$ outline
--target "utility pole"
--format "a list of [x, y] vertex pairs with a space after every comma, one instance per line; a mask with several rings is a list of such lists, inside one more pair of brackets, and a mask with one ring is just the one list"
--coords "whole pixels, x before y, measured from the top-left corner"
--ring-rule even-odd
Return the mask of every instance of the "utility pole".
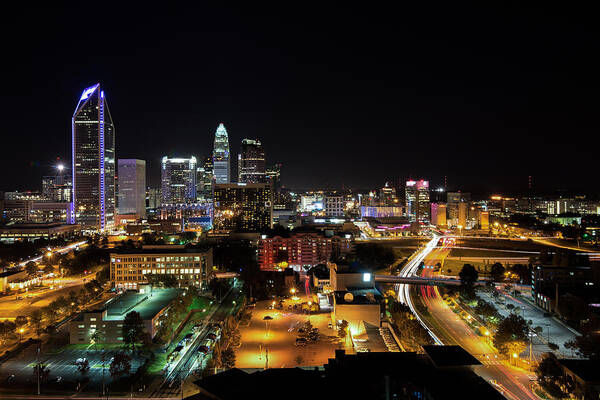
[[40, 371], [41, 367], [40, 360], [40, 348], [38, 345], [37, 354], [37, 395], [40, 396]]

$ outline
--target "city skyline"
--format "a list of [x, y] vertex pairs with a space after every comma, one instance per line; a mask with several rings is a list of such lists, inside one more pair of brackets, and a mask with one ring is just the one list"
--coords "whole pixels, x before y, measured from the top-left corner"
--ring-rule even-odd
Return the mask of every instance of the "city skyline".
[[[4, 190], [30, 189], [57, 157], [69, 159], [68, 118], [74, 106], [73, 97], [94, 82], [101, 82], [111, 95], [111, 108], [118, 132], [118, 158], [138, 158], [148, 161], [149, 183], [156, 187], [162, 154], [209, 156], [215, 123], [224, 122], [231, 134], [232, 153], [236, 155], [241, 138], [259, 137], [271, 161], [284, 163], [283, 182], [290, 187], [368, 187], [373, 182], [405, 180], [412, 176], [427, 176], [433, 184], [442, 183], [444, 175], [453, 187], [513, 193], [527, 187], [527, 177], [531, 175], [538, 190], [570, 189], [599, 191], [589, 185], [593, 177], [597, 124], [593, 109], [597, 109], [597, 62], [591, 55], [597, 47], [592, 35], [578, 35], [580, 31], [596, 32], [593, 24], [573, 11], [547, 8], [541, 13], [534, 8], [481, 5], [471, 10], [449, 5], [429, 10], [412, 4], [397, 21], [379, 10], [346, 9], [338, 19], [334, 8], [323, 7], [317, 15], [305, 10], [292, 17], [275, 9], [236, 8], [213, 5], [187, 13], [174, 8], [161, 19], [161, 28], [151, 32], [148, 23], [158, 17], [149, 9], [129, 19], [131, 11], [125, 7], [105, 39], [112, 51], [88, 61], [82, 36], [72, 35], [86, 8], [48, 10], [44, 13], [28, 12], [24, 22], [19, 12], [4, 29], [22, 25], [43, 29], [51, 23], [53, 35], [19, 47], [10, 43], [12, 77], [1, 98], [11, 145], [28, 150], [26, 155], [9, 154], [0, 161], [3, 170], [15, 165], [24, 172], [18, 176], [3, 175], [0, 185]], [[29, 94], [42, 92], [52, 96], [53, 102], [36, 111], [37, 118], [21, 123], [37, 100]], [[203, 16], [196, 24], [185, 24], [186, 14]], [[137, 32], [150, 32], [143, 41], [136, 41]], [[560, 154], [560, 164], [547, 159], [554, 154]], [[311, 153], [312, 163], [304, 163], [303, 156]], [[138, 141], [141, 136], [146, 143], [142, 151]], [[221, 26], [222, 17], [231, 22]]]

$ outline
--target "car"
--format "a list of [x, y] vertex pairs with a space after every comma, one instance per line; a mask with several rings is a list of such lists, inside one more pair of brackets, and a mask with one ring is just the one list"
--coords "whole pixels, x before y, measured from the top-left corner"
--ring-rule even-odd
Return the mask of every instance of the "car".
[[78, 358], [75, 362], [75, 364], [80, 364], [85, 362], [86, 360], [87, 362], [87, 358]]
[[333, 325], [330, 321], [328, 324], [328, 328], [331, 329], [333, 329]]
[[304, 338], [297, 338], [295, 342], [295, 345], [298, 346], [303, 346], [307, 345], [307, 340]]
[[368, 352], [370, 352], [370, 349], [368, 348], [361, 348], [357, 349], [357, 352], [363, 353]]
[[298, 329], [298, 333], [305, 333], [306, 331], [306, 329], [302, 327], [301, 327]]

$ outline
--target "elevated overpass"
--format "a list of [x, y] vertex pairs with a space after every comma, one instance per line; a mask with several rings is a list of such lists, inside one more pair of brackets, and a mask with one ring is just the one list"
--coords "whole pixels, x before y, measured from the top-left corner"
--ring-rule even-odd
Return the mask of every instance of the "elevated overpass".
[[[374, 281], [380, 283], [410, 284], [427, 285], [452, 285], [456, 286], [461, 285], [461, 281], [459, 279], [447, 278], [422, 277], [418, 276], [406, 276], [380, 275], [374, 275]], [[486, 280], [480, 280], [474, 283], [474, 285], [479, 286], [487, 285], [490, 282]]]

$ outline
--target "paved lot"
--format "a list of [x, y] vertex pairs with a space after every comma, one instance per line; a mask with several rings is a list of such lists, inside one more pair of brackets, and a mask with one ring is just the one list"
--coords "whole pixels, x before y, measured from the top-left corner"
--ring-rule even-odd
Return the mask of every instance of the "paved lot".
[[[47, 345], [43, 345], [38, 355], [38, 345], [33, 344], [13, 357], [3, 362], [0, 366], [0, 388], [9, 391], [16, 391], [25, 394], [36, 390], [37, 380], [33, 373], [33, 367], [38, 361], [48, 366], [50, 373], [48, 381], [42, 385], [42, 392], [67, 391], [76, 391], [78, 382], [87, 378], [88, 383], [80, 387], [86, 391], [100, 391], [102, 379], [102, 352], [93, 348], [83, 348], [78, 345], [51, 348]], [[105, 360], [105, 381], [108, 386], [112, 381], [108, 368], [111, 359], [118, 349], [106, 350]], [[91, 368], [85, 375], [81, 374], [74, 363], [79, 358], [87, 358]], [[139, 355], [128, 353], [131, 357], [131, 371], [135, 372], [143, 360]], [[11, 375], [15, 376], [13, 381], [9, 383], [7, 379]], [[67, 332], [61, 331], [56, 335], [63, 335]], [[57, 382], [57, 377], [61, 377], [61, 381]]]
[[[311, 314], [310, 321], [313, 326], [319, 329], [320, 335], [320, 341], [303, 346], [295, 346], [298, 325], [308, 320], [308, 315], [297, 312], [293, 312], [286, 310], [269, 310], [267, 301], [257, 302], [256, 308], [252, 310], [252, 318], [249, 325], [240, 329], [242, 337], [242, 346], [236, 350], [236, 368], [264, 368], [267, 362], [266, 355], [268, 349], [268, 366], [275, 368], [300, 366], [314, 366], [326, 364], [329, 358], [333, 358], [335, 349], [342, 348], [338, 341], [335, 331], [328, 328], [327, 324], [330, 320], [330, 313]], [[274, 318], [268, 324], [263, 320], [266, 315]], [[303, 358], [299, 365], [296, 360], [298, 356]]]

